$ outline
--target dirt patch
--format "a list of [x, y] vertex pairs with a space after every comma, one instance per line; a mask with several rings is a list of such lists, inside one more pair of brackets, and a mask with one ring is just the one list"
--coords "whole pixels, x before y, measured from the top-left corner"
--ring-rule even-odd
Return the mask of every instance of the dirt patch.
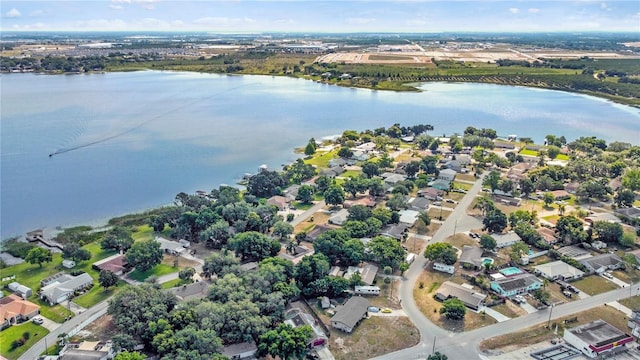
[[176, 257], [171, 255], [164, 255], [162, 262], [162, 264], [164, 264], [170, 266], [174, 266], [175, 264], [176, 258], [178, 262], [177, 267], [182, 268], [191, 267], [195, 267], [201, 264], [193, 260], [187, 259], [184, 258], [180, 256]]
[[85, 330], [91, 333], [91, 339], [87, 340], [101, 341], [105, 341], [109, 340], [118, 333], [118, 331], [113, 321], [113, 317], [109, 315], [105, 315], [100, 317], [86, 327]]
[[349, 334], [340, 331], [332, 330], [329, 344], [329, 348], [334, 356], [336, 360], [359, 359], [371, 358], [402, 349], [414, 346], [418, 343], [420, 338], [419, 331], [415, 328], [407, 317], [376, 317], [365, 319], [360, 323], [353, 333]]
[[294, 227], [294, 235], [304, 231], [308, 233], [317, 225], [328, 225], [328, 220], [332, 214], [320, 210]]

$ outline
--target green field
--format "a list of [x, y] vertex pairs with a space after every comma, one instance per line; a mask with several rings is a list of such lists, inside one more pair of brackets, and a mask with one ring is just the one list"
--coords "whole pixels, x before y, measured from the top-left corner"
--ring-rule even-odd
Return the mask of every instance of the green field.
[[151, 269], [143, 272], [135, 270], [129, 273], [128, 277], [134, 280], [141, 281], [141, 282], [151, 276], [155, 276], [158, 277], [164, 275], [170, 274], [178, 271], [178, 269], [168, 265], [164, 264], [159, 264]]
[[522, 149], [520, 152], [521, 155], [533, 156], [537, 156], [540, 154], [537, 151], [533, 150], [526, 149]]
[[[18, 325], [14, 325], [0, 332], [0, 354], [9, 360], [13, 360], [17, 359], [27, 350], [50, 332], [45, 328], [30, 321]], [[21, 338], [26, 331], [30, 334], [29, 339], [21, 346], [11, 351], [11, 346], [12, 342]]]

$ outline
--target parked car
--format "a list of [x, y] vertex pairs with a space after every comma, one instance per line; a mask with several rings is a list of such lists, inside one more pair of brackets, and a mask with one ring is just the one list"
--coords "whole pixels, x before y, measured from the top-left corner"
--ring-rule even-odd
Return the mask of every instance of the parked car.
[[380, 311], [383, 313], [391, 313], [392, 311], [391, 309], [385, 308]]
[[445, 199], [445, 202], [450, 203], [454, 203], [455, 205], [455, 200], [451, 199]]
[[573, 297], [572, 296], [572, 293], [566, 290], [562, 292], [564, 296], [568, 297], [569, 298]]
[[442, 203], [439, 201], [437, 201], [432, 204], [435, 206], [442, 206]]
[[381, 310], [377, 307], [372, 306], [368, 307], [368, 311], [374, 313], [376, 313], [380, 311]]
[[607, 272], [603, 273], [602, 275], [605, 277], [609, 279], [613, 279], [613, 275], [611, 273]]
[[38, 325], [42, 325], [44, 321], [42, 318], [37, 316], [38, 317], [34, 317], [32, 320], [33, 323]]

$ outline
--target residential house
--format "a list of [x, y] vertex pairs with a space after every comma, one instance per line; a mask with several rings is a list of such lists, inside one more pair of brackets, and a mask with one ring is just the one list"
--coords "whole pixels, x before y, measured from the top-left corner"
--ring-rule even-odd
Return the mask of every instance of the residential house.
[[420, 197], [416, 198], [411, 198], [408, 203], [411, 210], [418, 211], [424, 211], [428, 209], [429, 207], [430, 201], [424, 197]]
[[286, 210], [289, 206], [290, 200], [284, 196], [276, 195], [271, 197], [265, 202], [269, 205], [272, 205], [277, 207], [280, 211]]
[[590, 251], [584, 249], [573, 245], [568, 245], [570, 246], [565, 246], [558, 249], [557, 248], [557, 252], [562, 255], [576, 260], [580, 260], [592, 257]]
[[354, 150], [351, 159], [358, 161], [365, 161], [369, 159], [370, 157], [369, 153], [359, 150]]
[[555, 190], [550, 193], [554, 196], [554, 200], [556, 201], [560, 201], [570, 199], [571, 196], [568, 191], [564, 190]]
[[456, 172], [456, 171], [449, 169], [445, 169], [440, 171], [437, 178], [441, 180], [449, 181], [450, 182], [454, 180], [457, 173]]
[[324, 169], [320, 171], [320, 175], [326, 176], [330, 178], [334, 178], [338, 176], [346, 171], [343, 167], [337, 166], [335, 167], [331, 167], [327, 169]]
[[339, 158], [335, 158], [328, 161], [328, 165], [330, 168], [335, 167], [344, 167], [346, 164], [347, 166], [347, 161], [345, 159]]
[[327, 221], [331, 224], [342, 226], [348, 219], [349, 213], [347, 209], [341, 209], [330, 217]]
[[375, 282], [375, 278], [379, 269], [376, 265], [370, 264], [366, 264], [361, 268], [360, 273], [362, 282], [366, 284], [367, 285], [371, 285]]
[[357, 148], [354, 149], [362, 151], [367, 152], [367, 153], [372, 151], [375, 150], [376, 146], [377, 145], [373, 142], [365, 142], [367, 143], [363, 143], [355, 147]]
[[558, 241], [554, 230], [546, 227], [538, 227], [536, 230], [541, 237], [542, 237], [544, 241], [550, 245], [556, 244]]
[[600, 255], [595, 256], [581, 260], [580, 261], [588, 270], [590, 272], [598, 274], [601, 274], [609, 270], [614, 270], [622, 268], [624, 266], [624, 262], [621, 258], [614, 254], [605, 253]]
[[458, 160], [451, 160], [447, 162], [444, 165], [446, 169], [449, 169], [455, 171], [456, 173], [460, 173], [462, 171], [463, 167]]
[[0, 320], [1, 322], [0, 329], [28, 320], [39, 314], [40, 310], [40, 306], [24, 299], [20, 295], [12, 294], [2, 298], [0, 298]]
[[482, 248], [475, 246], [464, 245], [460, 256], [458, 260], [461, 266], [467, 268], [471, 268], [475, 270], [481, 270], [483, 267], [483, 260], [482, 256], [484, 251]]
[[339, 266], [332, 266], [329, 271], [328, 275], [330, 276], [337, 277], [341, 277], [345, 274], [344, 273]]
[[391, 224], [386, 226], [382, 229], [380, 234], [382, 235], [391, 237], [397, 240], [402, 240], [406, 235], [408, 231], [409, 225], [405, 223], [399, 223], [397, 224]]
[[104, 259], [96, 262], [92, 264], [92, 268], [98, 271], [106, 270], [111, 272], [119, 276], [123, 274], [127, 268], [128, 265], [126, 261], [125, 255], [121, 254], [118, 254], [111, 256]]
[[526, 178], [526, 173], [532, 166], [531, 164], [522, 162], [524, 163], [517, 163], [508, 170], [507, 177], [510, 180], [517, 182], [525, 178]]
[[94, 341], [90, 342], [88, 341], [84, 341], [80, 343], [69, 343], [61, 350], [59, 360], [103, 360], [112, 359], [115, 355], [114, 350], [110, 343], [106, 343]]
[[320, 225], [315, 225], [313, 229], [307, 233], [307, 241], [313, 241], [319, 237], [322, 234], [327, 231], [334, 229], [334, 228], [328, 226]]
[[[421, 189], [417, 191], [418, 196], [423, 197], [428, 200], [434, 201], [442, 199], [442, 195], [444, 195], [444, 191], [442, 190], [437, 189], [433, 187], [431, 187], [427, 188]], [[447, 189], [449, 188], [447, 185]]]
[[194, 299], [201, 299], [207, 296], [209, 288], [209, 283], [202, 281], [198, 281], [200, 282], [196, 282], [169, 289], [168, 291], [174, 294], [179, 300], [184, 301]]
[[253, 341], [240, 343], [225, 346], [220, 353], [231, 360], [254, 359], [258, 349], [257, 344]]
[[348, 209], [349, 208], [355, 205], [362, 205], [370, 208], [374, 208], [377, 204], [373, 196], [363, 196], [361, 197], [356, 198], [358, 199], [353, 199], [345, 200], [343, 203], [343, 207]]
[[156, 236], [155, 241], [159, 243], [160, 245], [161, 250], [167, 254], [176, 255], [183, 253], [186, 249], [179, 243], [159, 236]]
[[514, 144], [510, 142], [499, 140], [494, 140], [494, 147], [496, 148], [503, 149], [512, 150], [516, 148]]
[[630, 208], [621, 208], [616, 210], [616, 212], [624, 216], [634, 219], [640, 219], [640, 208], [632, 207]]
[[331, 319], [331, 325], [332, 327], [348, 333], [352, 332], [361, 320], [367, 317], [369, 302], [366, 298], [353, 296], [344, 305], [337, 308], [335, 314]]
[[399, 222], [402, 223], [410, 225], [408, 226], [413, 226], [417, 220], [419, 215], [419, 212], [415, 210], [402, 210], [398, 212], [400, 217]]
[[62, 267], [63, 267], [67, 269], [71, 269], [75, 267], [76, 266], [76, 262], [72, 260], [66, 259], [62, 261]]
[[591, 225], [595, 222], [598, 221], [602, 221], [612, 223], [621, 223], [621, 221], [618, 217], [611, 213], [604, 212], [602, 213], [595, 213], [590, 215], [585, 218], [585, 222]]
[[572, 328], [565, 329], [563, 338], [566, 342], [580, 351], [589, 358], [615, 358], [615, 354], [617, 350], [624, 350], [625, 344], [634, 342], [633, 337], [625, 333], [617, 328], [602, 320], [596, 320], [586, 324]]
[[406, 180], [406, 176], [401, 174], [391, 173], [390, 174], [390, 175], [383, 177], [383, 179], [384, 183], [390, 186], [393, 186], [402, 181]]
[[288, 319], [283, 322], [293, 327], [299, 327], [307, 324], [313, 331], [310, 338], [308, 339], [307, 346], [311, 348], [312, 347], [325, 345], [328, 341], [328, 338], [321, 324], [310, 314], [302, 310], [300, 306], [293, 304], [291, 309], [284, 316]]
[[69, 274], [65, 274], [53, 280], [52, 282], [41, 288], [39, 295], [44, 300], [53, 305], [57, 304], [66, 300], [77, 291], [80, 291], [85, 289], [93, 284], [93, 279], [88, 273], [83, 273], [77, 276], [73, 276]]
[[433, 181], [428, 184], [431, 187], [444, 192], [444, 191], [448, 191], [451, 187], [451, 181], [445, 180], [440, 178]]
[[531, 291], [536, 290], [542, 287], [542, 282], [534, 275], [527, 273], [523, 273], [518, 275], [507, 277], [502, 277], [490, 283], [490, 288], [494, 291], [503, 296], [509, 297], [530, 292]]
[[11, 282], [6, 286], [10, 289], [9, 290], [25, 299], [29, 297], [33, 294], [32, 289], [17, 282]]
[[297, 184], [294, 184], [285, 189], [283, 193], [284, 197], [285, 197], [291, 201], [295, 200], [298, 194], [299, 189], [301, 185]]
[[550, 280], [555, 280], [570, 281], [579, 279], [583, 277], [584, 272], [562, 261], [555, 261], [548, 263], [534, 266], [534, 273], [543, 277]]
[[474, 291], [472, 287], [466, 287], [446, 280], [438, 289], [435, 294], [435, 298], [441, 301], [444, 301], [448, 299], [455, 298], [460, 300], [468, 307], [474, 310], [478, 310], [482, 305], [487, 296], [487, 295]]
[[491, 234], [491, 236], [495, 239], [497, 248], [503, 248], [511, 246], [518, 242], [522, 241], [520, 237], [514, 232], [509, 231], [511, 232], [509, 232], [505, 234]]

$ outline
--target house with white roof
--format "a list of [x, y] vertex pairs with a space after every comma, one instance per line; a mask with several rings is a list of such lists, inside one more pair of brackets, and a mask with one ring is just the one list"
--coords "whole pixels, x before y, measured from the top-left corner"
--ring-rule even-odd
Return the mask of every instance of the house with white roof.
[[584, 276], [584, 272], [562, 261], [555, 261], [548, 263], [534, 266], [534, 273], [543, 277], [550, 280], [558, 280], [569, 281], [576, 280]]
[[77, 291], [80, 291], [88, 287], [93, 284], [93, 279], [88, 273], [83, 273], [77, 276], [73, 276], [69, 274], [65, 274], [56, 278], [52, 282], [41, 288], [40, 293], [40, 298], [52, 305], [57, 304], [66, 300]]

